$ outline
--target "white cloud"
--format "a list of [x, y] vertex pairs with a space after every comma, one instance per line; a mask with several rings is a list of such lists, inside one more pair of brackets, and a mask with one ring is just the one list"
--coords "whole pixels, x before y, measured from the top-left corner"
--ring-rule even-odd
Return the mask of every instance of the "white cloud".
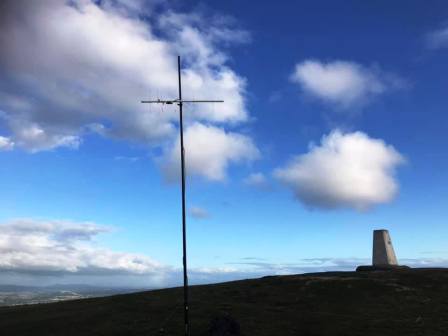
[[306, 60], [297, 64], [291, 78], [292, 81], [298, 84], [304, 92], [325, 102], [345, 108], [353, 106], [357, 106], [365, 103], [373, 97], [384, 93], [389, 89], [403, 86], [403, 82], [398, 78], [390, 74], [385, 73], [376, 68], [368, 68], [354, 62], [342, 61], [337, 60], [325, 63], [317, 60]]
[[[0, 284], [32, 285], [71, 284], [86, 284], [104, 286], [135, 286], [140, 288], [150, 286], [160, 287], [177, 286], [182, 283], [182, 267], [173, 267], [161, 264], [142, 254], [119, 252], [97, 245], [96, 237], [103, 233], [110, 232], [110, 228], [87, 222], [76, 222], [56, 220], [15, 219], [0, 224]], [[254, 258], [242, 258], [240, 262], [228, 263], [218, 266], [210, 267], [198, 265], [189, 269], [190, 284], [198, 284], [252, 278], [268, 275], [293, 274], [322, 271], [353, 270], [356, 266], [371, 263], [369, 258], [325, 258], [301, 259], [287, 263], [274, 263]], [[441, 258], [408, 259], [400, 259], [402, 264], [418, 267], [446, 267], [448, 260]]]
[[0, 252], [2, 256], [0, 260], [0, 272], [9, 272], [48, 275], [52, 274], [103, 275], [126, 274], [133, 275], [148, 275], [155, 274], [159, 276], [170, 269], [143, 255], [113, 251], [106, 248], [98, 247], [93, 240], [98, 234], [109, 231], [110, 229], [91, 223], [76, 223], [68, 221], [42, 221], [30, 219], [15, 219], [0, 225]]
[[210, 217], [210, 213], [205, 209], [200, 207], [195, 206], [191, 206], [189, 209], [189, 215], [196, 219], [206, 219]]
[[[200, 176], [213, 181], [221, 181], [226, 179], [226, 172], [227, 168], [231, 163], [248, 162], [257, 159], [260, 154], [257, 148], [249, 137], [239, 134], [230, 132], [226, 132], [221, 128], [195, 123], [186, 128], [184, 135], [184, 141], [186, 161], [185, 162], [187, 174], [193, 176]], [[177, 180], [180, 170], [180, 146], [179, 139], [177, 139], [171, 148], [167, 150], [162, 160], [162, 164], [163, 170], [168, 181], [173, 181]]]
[[19, 146], [31, 152], [36, 152], [44, 150], [49, 150], [58, 147], [78, 148], [81, 142], [81, 138], [76, 135], [65, 135], [57, 130], [50, 129], [44, 130], [36, 124], [19, 123], [15, 121], [11, 123], [11, 128], [14, 132], [15, 143]]
[[[217, 123], [237, 123], [247, 120], [248, 116], [245, 101], [246, 81], [226, 65], [227, 59], [225, 51], [216, 45], [223, 41], [229, 42], [234, 32], [237, 41], [245, 38], [244, 31], [235, 30], [225, 22], [201, 24], [198, 15], [187, 16], [164, 9], [156, 14], [151, 6], [144, 7], [143, 2], [138, 0], [103, 1], [99, 4], [92, 0], [81, 0], [69, 1], [47, 0], [31, 2], [6, 0], [0, 4], [0, 109], [5, 112], [2, 118], [9, 127], [12, 141], [18, 146], [34, 152], [63, 146], [75, 148], [79, 145], [86, 130], [101, 130], [100, 135], [158, 145], [175, 135], [177, 113], [169, 108], [162, 112], [159, 107], [151, 108], [140, 103], [141, 99], [162, 97], [177, 98], [177, 53], [183, 56], [184, 98], [224, 99], [226, 103], [213, 106], [203, 104], [189, 107], [187, 118]], [[145, 14], [145, 20], [139, 18], [139, 14]]]
[[431, 32], [426, 35], [426, 42], [428, 47], [432, 49], [438, 49], [446, 47], [448, 47], [448, 26], [445, 26]]
[[404, 161], [403, 157], [391, 146], [379, 139], [373, 139], [361, 132], [348, 133], [344, 134], [339, 131], [334, 131], [323, 137], [320, 146], [311, 146], [308, 153], [297, 156], [284, 167], [275, 170], [274, 175], [293, 190], [296, 197], [307, 206], [322, 208], [353, 208], [359, 210], [364, 210], [376, 204], [389, 202], [394, 198], [398, 189], [397, 183], [394, 178], [394, 172], [397, 166]]
[[[182, 268], [164, 265], [143, 254], [119, 252], [98, 245], [96, 238], [99, 234], [110, 232], [111, 228], [103, 226], [90, 222], [75, 222], [59, 220], [14, 219], [0, 224], [0, 284], [32, 285], [67, 284], [86, 284], [104, 286], [170, 287], [180, 285], [182, 280]], [[189, 269], [191, 283], [209, 283], [243, 277], [243, 272], [237, 272], [235, 268], [211, 267], [194, 267]]]
[[[95, 238], [100, 234], [110, 232], [110, 228], [102, 226], [89, 222], [75, 222], [60, 220], [15, 219], [0, 224], [0, 284], [33, 285], [37, 283], [41, 285], [56, 284], [85, 284], [105, 286], [149, 286], [164, 287], [180, 285], [182, 278], [181, 268], [160, 264], [149, 257], [141, 254], [114, 251], [98, 245]], [[217, 267], [209, 267], [197, 266], [189, 269], [190, 280], [191, 284], [209, 283], [261, 276], [267, 274], [266, 270], [260, 270], [221, 266]]]
[[0, 136], [0, 151], [4, 151], [13, 149], [14, 147], [14, 142], [12, 142], [10, 138], [2, 136]]
[[263, 173], [259, 172], [255, 173], [253, 173], [246, 177], [243, 181], [243, 183], [249, 186], [264, 190], [270, 188], [270, 185], [266, 177]]

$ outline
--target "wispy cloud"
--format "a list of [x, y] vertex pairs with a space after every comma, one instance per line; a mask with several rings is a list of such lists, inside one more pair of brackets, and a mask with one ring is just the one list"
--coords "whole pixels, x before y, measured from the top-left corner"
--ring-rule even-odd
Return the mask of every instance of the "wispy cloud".
[[246, 177], [243, 181], [244, 184], [261, 190], [270, 190], [272, 189], [272, 185], [271, 185], [266, 177], [263, 173], [257, 172], [258, 173], [253, 173]]
[[138, 161], [141, 160], [141, 157], [133, 156], [116, 156], [115, 155], [114, 160], [119, 161], [129, 162], [133, 163]]
[[437, 49], [444, 48], [448, 47], [448, 25], [445, 25], [429, 33], [425, 36], [425, 40], [428, 47], [428, 48], [433, 49]]
[[267, 260], [265, 258], [253, 257], [245, 257], [241, 258], [241, 260], [250, 261], [263, 261]]
[[[254, 272], [262, 272], [266, 274], [292, 274], [333, 271], [354, 271], [358, 265], [371, 265], [371, 258], [338, 258], [329, 257], [325, 258], [310, 258], [300, 259], [294, 262], [290, 262], [286, 263], [251, 260], [240, 262], [232, 262], [227, 264], [232, 265], [238, 265], [243, 266], [247, 273]], [[448, 267], [448, 259], [444, 258], [399, 258], [400, 265], [405, 265], [416, 268], [439, 267]]]
[[0, 151], [4, 151], [11, 150], [14, 148], [14, 143], [10, 138], [2, 136], [0, 136]]
[[193, 206], [191, 206], [188, 211], [190, 216], [196, 219], [206, 219], [210, 218], [210, 213], [205, 209], [201, 207]]

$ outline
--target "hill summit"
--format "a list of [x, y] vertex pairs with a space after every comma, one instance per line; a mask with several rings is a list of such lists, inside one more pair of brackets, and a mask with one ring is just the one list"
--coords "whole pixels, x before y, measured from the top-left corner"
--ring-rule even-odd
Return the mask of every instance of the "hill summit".
[[[329, 335], [382, 335], [407, 335], [448, 335], [448, 269], [407, 269], [382, 272], [335, 272], [280, 276], [274, 276], [209, 285], [191, 286], [191, 336], [212, 335], [213, 322], [222, 315], [234, 324], [234, 333], [248, 336]], [[4, 335], [67, 335], [183, 335], [182, 287], [136, 293], [37, 305], [6, 307], [0, 308], [0, 329]]]

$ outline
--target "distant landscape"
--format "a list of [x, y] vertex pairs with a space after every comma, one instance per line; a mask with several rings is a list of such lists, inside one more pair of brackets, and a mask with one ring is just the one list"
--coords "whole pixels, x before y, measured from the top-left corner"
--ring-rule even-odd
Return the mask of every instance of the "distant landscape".
[[109, 288], [84, 285], [57, 285], [41, 287], [39, 286], [26, 286], [4, 285], [0, 285], [0, 306], [9, 306], [30, 304], [47, 303], [70, 300], [89, 298], [98, 297], [141, 291], [144, 289], [118, 288]]
[[[335, 335], [346, 336], [358, 335], [369, 336], [426, 335], [445, 336], [448, 329], [448, 269], [412, 269], [382, 272], [334, 272], [281, 276], [271, 276], [255, 279], [191, 287], [191, 336], [209, 336], [211, 321], [217, 317], [226, 317], [235, 321], [240, 327], [241, 335], [252, 336], [282, 335], [325, 336]], [[24, 336], [34, 335], [181, 335], [183, 330], [182, 287], [128, 294], [44, 304], [0, 308], [0, 329], [4, 335]]]

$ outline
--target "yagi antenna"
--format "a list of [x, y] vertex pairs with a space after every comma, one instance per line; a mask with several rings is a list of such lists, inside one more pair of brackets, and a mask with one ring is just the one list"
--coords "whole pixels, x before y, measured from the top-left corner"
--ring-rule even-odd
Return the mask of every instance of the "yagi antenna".
[[188, 284], [187, 263], [186, 228], [185, 184], [185, 154], [183, 136], [183, 103], [221, 103], [225, 101], [221, 100], [183, 100], [182, 97], [181, 70], [181, 65], [180, 56], [178, 56], [178, 92], [179, 96], [178, 99], [166, 100], [167, 99], [147, 100], [140, 101], [143, 103], [168, 105], [175, 104], [179, 105], [180, 142], [181, 148], [181, 174], [182, 196], [182, 227], [183, 249], [183, 278], [184, 300], [184, 312], [185, 332], [185, 336], [190, 336], [189, 310], [188, 293]]

